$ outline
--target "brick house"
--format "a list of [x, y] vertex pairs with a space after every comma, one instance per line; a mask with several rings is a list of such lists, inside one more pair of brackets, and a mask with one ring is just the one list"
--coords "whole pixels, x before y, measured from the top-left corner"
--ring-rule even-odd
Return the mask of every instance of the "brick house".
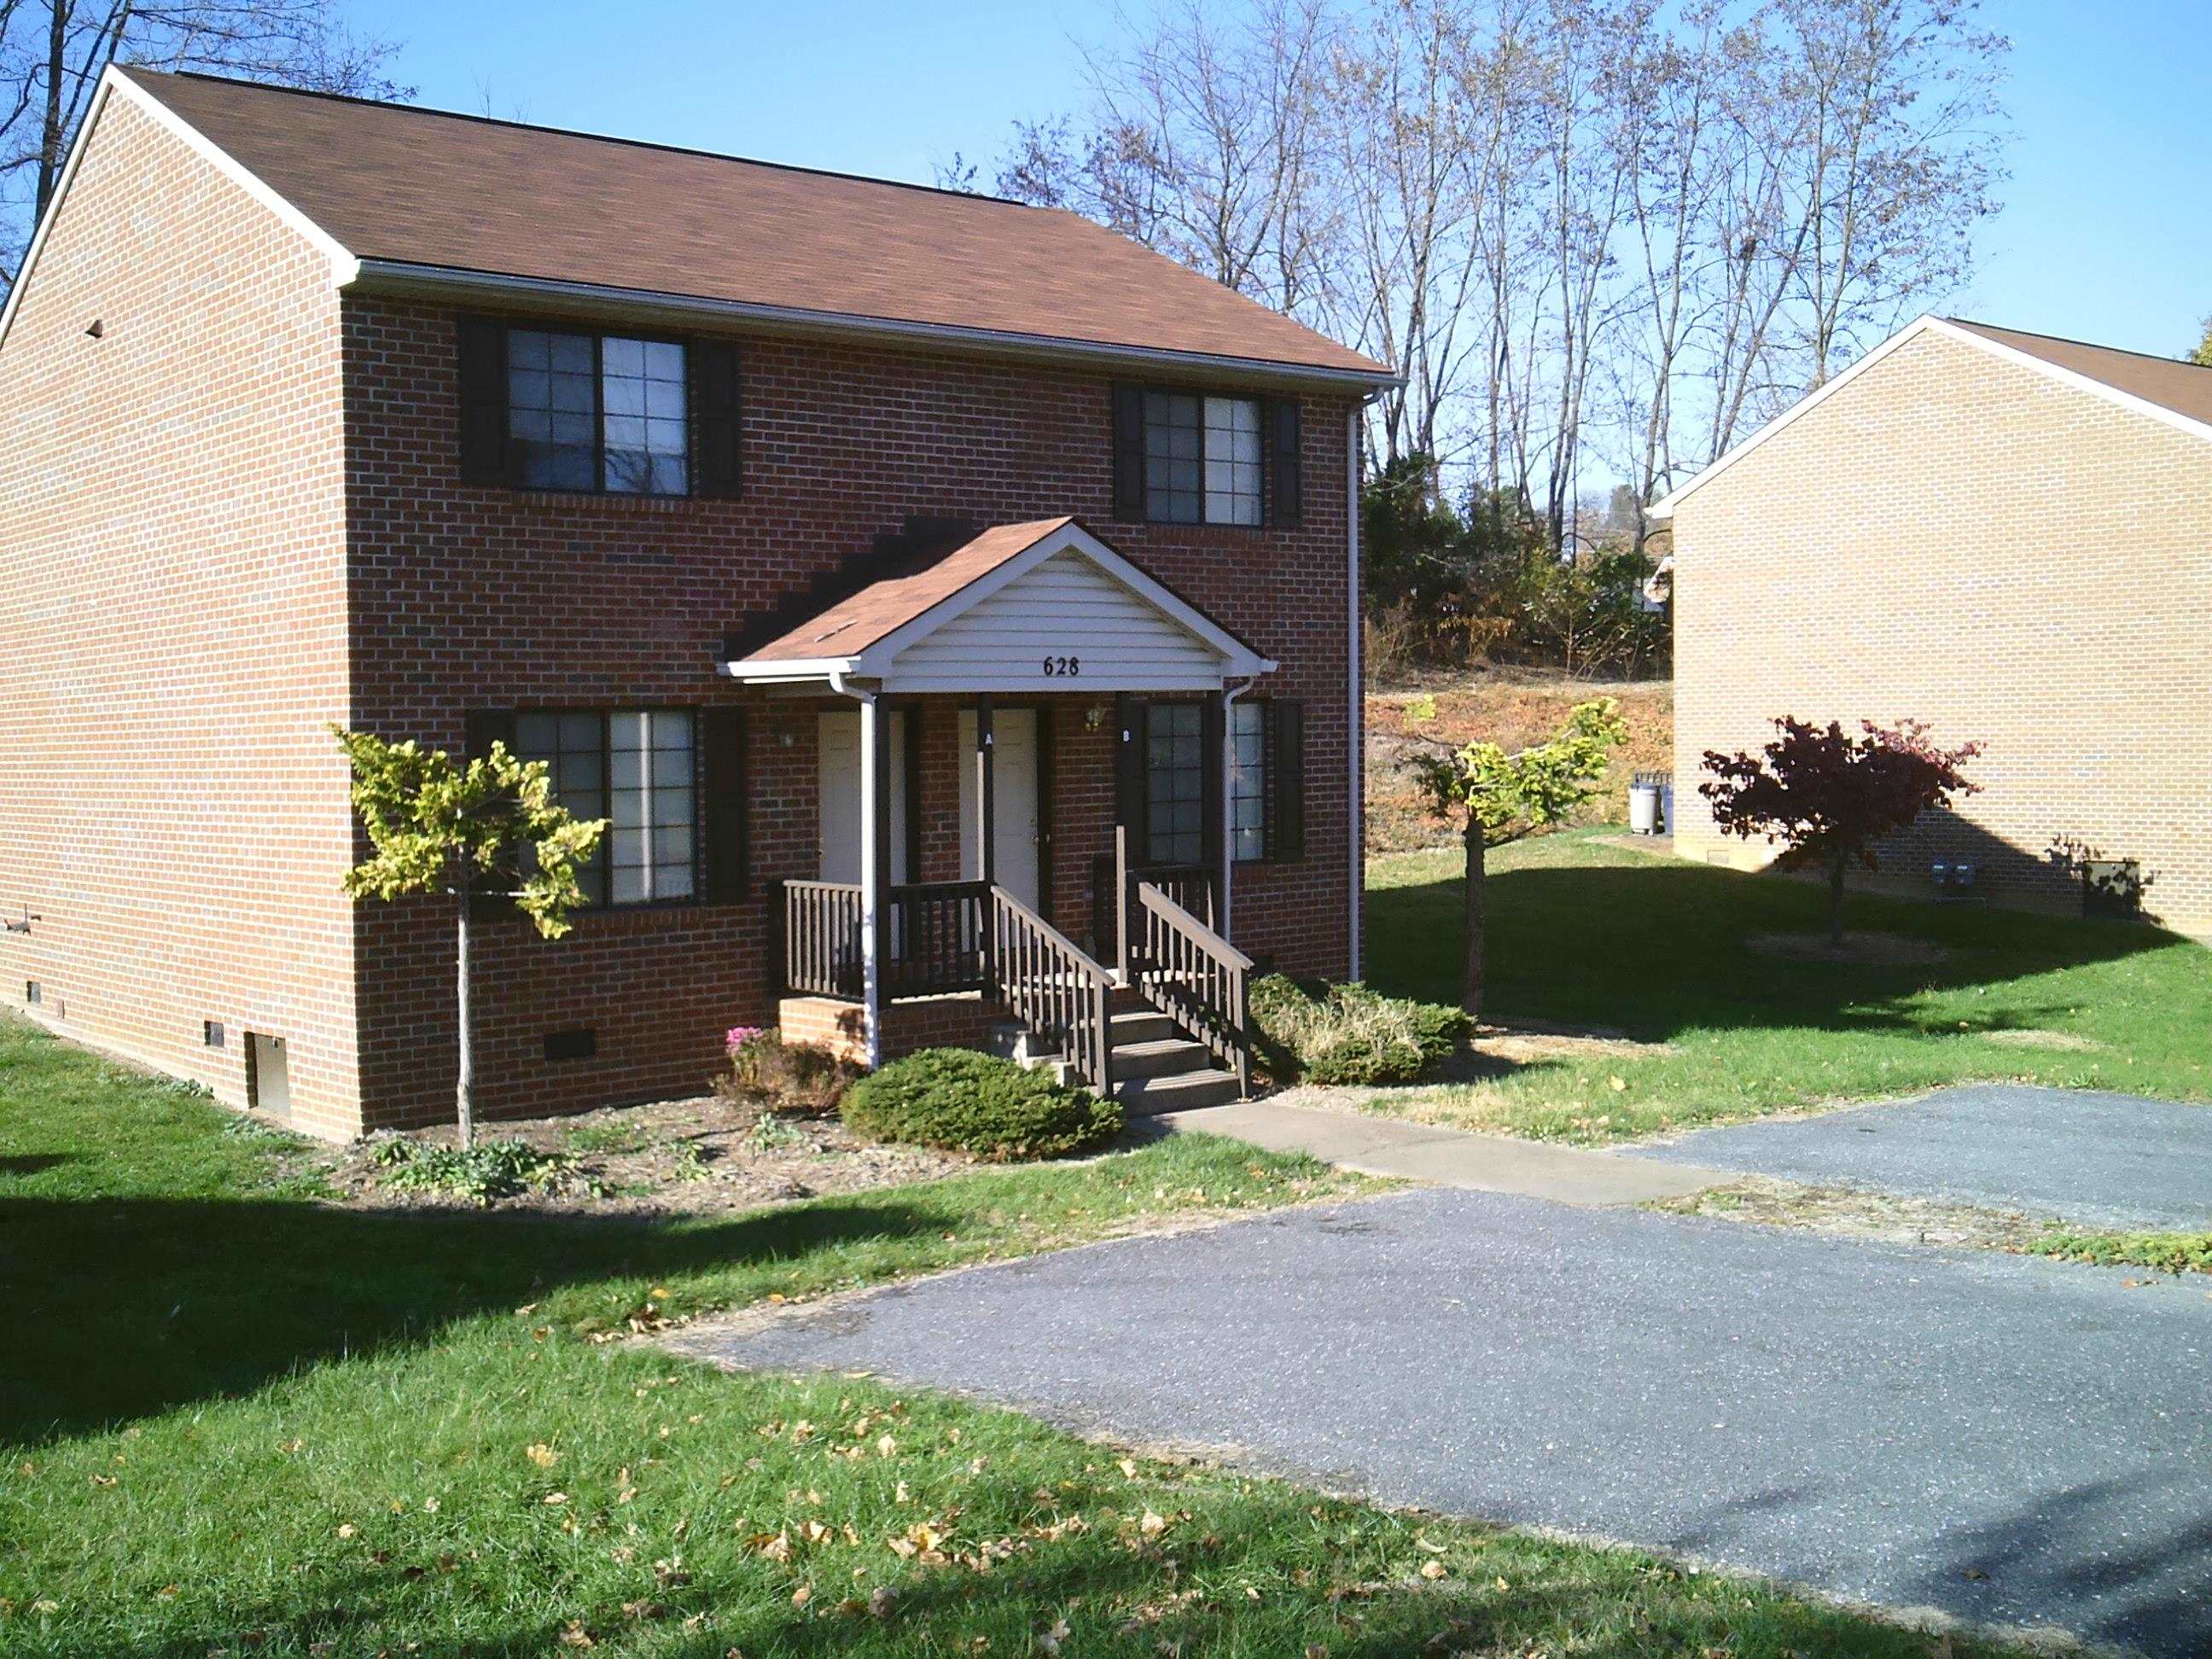
[[331, 723], [457, 750], [499, 740], [550, 765], [563, 800], [614, 823], [573, 934], [549, 944], [509, 914], [473, 925], [479, 1109], [513, 1115], [696, 1092], [732, 1024], [774, 1023], [869, 1056], [1012, 1024], [1096, 1085], [1193, 1103], [1236, 1091], [1235, 1000], [1253, 961], [1337, 977], [1359, 971], [1357, 440], [1361, 402], [1389, 378], [1379, 366], [1077, 216], [983, 198], [212, 78], [126, 70], [106, 77], [0, 324], [0, 904], [5, 998], [56, 1030], [335, 1136], [447, 1118], [454, 1067], [451, 902], [352, 905], [338, 881], [363, 848]]
[[2212, 368], [1932, 316], [1913, 323], [1655, 507], [1672, 518], [1675, 609], [1677, 849], [1691, 858], [1752, 865], [1767, 855], [1762, 845], [1718, 837], [1697, 787], [1703, 751], [1753, 747], [1771, 737], [1770, 718], [1927, 720], [1940, 740], [1986, 744], [1971, 772], [1984, 791], [1922, 821], [1885, 853], [1884, 880], [1930, 892], [1935, 865], [1973, 866], [1973, 889], [1999, 901], [2078, 910], [2085, 902], [2084, 860], [2100, 881], [2114, 866], [2136, 866], [2143, 909], [2179, 931], [2212, 934], [2212, 792], [2203, 746], [2212, 683]]

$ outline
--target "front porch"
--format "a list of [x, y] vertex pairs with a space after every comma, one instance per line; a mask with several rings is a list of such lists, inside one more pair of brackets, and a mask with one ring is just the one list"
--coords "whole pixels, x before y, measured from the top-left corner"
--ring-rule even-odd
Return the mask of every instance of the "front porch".
[[1069, 520], [1001, 527], [957, 541], [823, 607], [727, 664], [731, 676], [816, 708], [819, 836], [816, 874], [775, 884], [772, 955], [785, 1030], [873, 1066], [916, 1047], [944, 1043], [1010, 1048], [1144, 1110], [1231, 1097], [1249, 1089], [1246, 988], [1252, 961], [1233, 945], [1235, 842], [1243, 760], [1231, 708], [1273, 665]]

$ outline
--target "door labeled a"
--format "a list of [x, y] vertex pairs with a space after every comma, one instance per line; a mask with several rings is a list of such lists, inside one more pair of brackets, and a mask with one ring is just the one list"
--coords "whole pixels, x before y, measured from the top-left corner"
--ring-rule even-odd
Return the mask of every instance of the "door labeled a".
[[[1037, 714], [1031, 708], [995, 709], [993, 719], [994, 836], [993, 842], [994, 880], [1028, 906], [1039, 908], [1040, 887]], [[977, 720], [974, 710], [963, 710], [959, 716], [961, 767], [961, 861], [964, 879], [981, 878], [980, 788], [975, 763]]]

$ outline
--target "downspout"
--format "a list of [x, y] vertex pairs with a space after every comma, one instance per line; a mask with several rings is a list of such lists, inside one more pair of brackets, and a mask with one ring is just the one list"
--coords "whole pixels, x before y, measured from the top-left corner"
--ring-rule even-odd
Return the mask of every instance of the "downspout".
[[832, 691], [854, 699], [860, 704], [860, 923], [866, 1065], [872, 1072], [882, 1061], [881, 1006], [881, 969], [878, 956], [879, 936], [877, 923], [882, 898], [878, 882], [878, 802], [874, 761], [878, 720], [882, 718], [876, 692], [851, 685], [842, 671], [833, 671], [828, 678]]
[[1363, 978], [1364, 841], [1364, 685], [1359, 498], [1363, 417], [1369, 398], [1352, 404], [1346, 412], [1346, 539], [1348, 617], [1347, 639], [1347, 805], [1349, 879], [1349, 978], [1355, 982]]

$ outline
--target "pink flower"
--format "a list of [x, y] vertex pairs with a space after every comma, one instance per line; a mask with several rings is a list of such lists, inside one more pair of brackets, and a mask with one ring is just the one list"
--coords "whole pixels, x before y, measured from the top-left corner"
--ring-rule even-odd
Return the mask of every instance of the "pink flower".
[[733, 1055], [767, 1033], [764, 1027], [738, 1026], [729, 1030], [726, 1036], [726, 1049]]

